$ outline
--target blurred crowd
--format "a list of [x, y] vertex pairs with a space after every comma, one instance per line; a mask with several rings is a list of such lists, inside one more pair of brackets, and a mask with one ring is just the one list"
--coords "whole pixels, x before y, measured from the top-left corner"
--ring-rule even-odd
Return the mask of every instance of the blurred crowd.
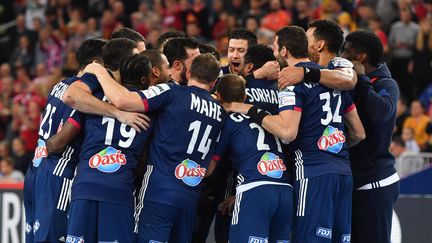
[[376, 34], [384, 45], [386, 57], [393, 75], [400, 87], [402, 96], [398, 106], [398, 119], [392, 149], [396, 156], [402, 150], [417, 152], [423, 151], [432, 152], [432, 126], [429, 122], [432, 116], [432, 88], [429, 80], [432, 76], [432, 0], [230, 0], [56, 0], [1, 0], [0, 5], [0, 142], [0, 180], [19, 181], [32, 159], [32, 155], [37, 139], [41, 112], [45, 105], [47, 94], [56, 82], [77, 72], [78, 66], [75, 57], [75, 52], [83, 40], [94, 37], [108, 38], [114, 30], [124, 26], [133, 28], [146, 37], [147, 50], [156, 47], [158, 37], [168, 30], [174, 29], [183, 31], [188, 35], [215, 46], [220, 53], [224, 63], [224, 56], [227, 52], [228, 34], [233, 28], [244, 27], [257, 34], [259, 43], [272, 46], [275, 31], [286, 25], [296, 25], [306, 28], [309, 21], [323, 18], [332, 19], [340, 24], [346, 34], [359, 29], [368, 29]]

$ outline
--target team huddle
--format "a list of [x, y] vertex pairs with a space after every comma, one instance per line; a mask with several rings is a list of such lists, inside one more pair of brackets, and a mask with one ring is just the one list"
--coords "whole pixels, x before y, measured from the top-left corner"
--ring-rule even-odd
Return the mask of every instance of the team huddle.
[[[227, 57], [230, 64], [221, 68], [218, 53], [213, 47], [184, 36], [181, 32], [168, 32], [159, 38], [159, 50], [146, 50], [144, 37], [131, 29], [123, 28], [113, 33], [110, 40], [90, 39], [83, 42], [76, 54], [80, 69], [78, 74], [55, 85], [49, 95], [40, 126], [38, 143], [32, 164], [27, 172], [24, 189], [24, 201], [26, 213], [26, 242], [147, 242], [204, 242], [210, 226], [205, 224], [203, 218], [216, 218], [216, 241], [239, 243], [289, 242], [298, 243], [321, 242], [390, 242], [391, 214], [399, 186], [393, 158], [388, 151], [391, 135], [386, 135], [395, 122], [395, 107], [399, 91], [385, 64], [380, 63], [383, 51], [379, 38], [368, 32], [353, 32], [344, 39], [342, 29], [333, 21], [319, 20], [309, 24], [307, 32], [296, 26], [285, 27], [276, 32], [273, 48], [257, 44], [257, 37], [246, 29], [237, 29], [230, 32]], [[203, 191], [214, 191], [216, 203], [212, 212], [200, 211]], [[204, 228], [204, 237], [197, 236], [196, 228]], [[237, 181], [233, 191], [227, 181]], [[203, 183], [208, 180], [222, 181], [222, 183]]]

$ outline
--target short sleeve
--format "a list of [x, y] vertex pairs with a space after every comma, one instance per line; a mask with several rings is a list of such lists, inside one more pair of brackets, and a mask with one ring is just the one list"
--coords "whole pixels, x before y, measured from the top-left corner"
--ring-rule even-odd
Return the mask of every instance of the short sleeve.
[[231, 127], [233, 124], [230, 119], [232, 118], [228, 118], [224, 124], [219, 139], [219, 141], [216, 146], [214, 152], [212, 159], [216, 161], [219, 161], [221, 157], [225, 152], [230, 142], [231, 138]]
[[342, 109], [343, 113], [341, 114], [346, 114], [350, 112], [354, 109], [356, 108], [356, 107], [349, 93], [350, 92], [343, 92], [341, 93], [342, 101]]
[[96, 76], [92, 74], [86, 73], [82, 76], [81, 77], [81, 82], [82, 82], [88, 86], [92, 93], [92, 94], [99, 90], [103, 89], [102, 88]]
[[278, 92], [279, 109], [279, 113], [280, 112], [287, 110], [293, 110], [301, 112], [302, 111], [305, 97], [305, 92], [303, 86], [303, 84], [300, 84], [296, 86], [290, 86]]
[[83, 117], [82, 119], [83, 114], [80, 112], [74, 109], [73, 109], [70, 114], [68, 120], [67, 118], [67, 122], [71, 123], [74, 126], [79, 129], [81, 129], [82, 126], [81, 125], [83, 122]]
[[334, 57], [329, 63], [327, 68], [333, 70], [333, 69], [342, 68], [354, 68], [354, 67], [353, 63], [348, 60], [344, 58], [338, 57]]
[[140, 91], [140, 95], [143, 99], [143, 102], [145, 109], [146, 112], [162, 109], [171, 101], [174, 95], [174, 93], [173, 88], [176, 86], [172, 86], [167, 84], [159, 84], [155, 86], [152, 86], [146, 90]]

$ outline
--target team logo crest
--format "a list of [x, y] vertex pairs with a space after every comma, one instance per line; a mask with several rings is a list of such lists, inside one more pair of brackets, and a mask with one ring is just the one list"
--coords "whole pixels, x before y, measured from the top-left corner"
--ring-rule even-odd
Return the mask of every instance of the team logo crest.
[[127, 160], [125, 156], [121, 151], [111, 147], [107, 147], [107, 148], [92, 156], [89, 161], [89, 166], [92, 168], [96, 168], [101, 171], [107, 173], [112, 173], [118, 170], [121, 166], [126, 164]]
[[279, 158], [280, 157], [270, 152], [266, 152], [261, 158], [257, 165], [257, 168], [260, 174], [268, 176], [272, 178], [281, 178], [283, 174], [283, 173], [286, 169], [286, 167], [283, 162], [283, 160]]
[[190, 186], [197, 186], [201, 181], [204, 177], [206, 173], [206, 169], [201, 167], [200, 165], [193, 161], [188, 159], [185, 159], [176, 167], [175, 172], [175, 176], [177, 179], [181, 179], [184, 183]]
[[329, 126], [324, 130], [323, 134], [317, 143], [318, 148], [321, 150], [327, 151], [333, 153], [337, 153], [341, 151], [346, 140], [345, 136], [343, 131], [341, 131], [337, 128], [331, 127], [333, 126]]
[[46, 147], [45, 141], [44, 141], [40, 139], [38, 141], [38, 146], [35, 150], [35, 152], [34, 157], [32, 162], [34, 167], [39, 167], [43, 159], [44, 158], [48, 156], [48, 153]]

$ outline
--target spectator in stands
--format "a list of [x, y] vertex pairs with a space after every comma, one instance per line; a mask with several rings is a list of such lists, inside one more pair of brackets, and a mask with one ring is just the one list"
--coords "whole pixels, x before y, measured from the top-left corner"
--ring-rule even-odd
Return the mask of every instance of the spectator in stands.
[[10, 145], [9, 144], [5, 139], [4, 141], [0, 142], [0, 159], [2, 159], [6, 158], [11, 157]]
[[27, 151], [26, 150], [24, 141], [20, 138], [14, 138], [12, 142], [12, 158], [15, 160], [14, 169], [21, 171], [24, 175], [25, 174], [27, 169], [32, 161], [33, 157], [33, 152]]
[[424, 147], [427, 140], [428, 140], [428, 136], [426, 132], [426, 127], [430, 120], [424, 113], [424, 109], [420, 101], [416, 100], [411, 103], [411, 115], [406, 119], [404, 123], [403, 128], [410, 128], [414, 130], [414, 137], [418, 145], [422, 148]]
[[432, 123], [430, 122], [429, 122], [426, 128], [426, 132], [428, 136], [428, 140], [425, 145], [422, 151], [422, 152], [426, 152], [431, 153], [432, 151]]
[[430, 77], [432, 77], [432, 69], [431, 65], [432, 59], [432, 38], [431, 34], [432, 27], [431, 22], [432, 18], [425, 18], [420, 22], [420, 26], [419, 31], [416, 38], [416, 42], [414, 56], [413, 82], [415, 87], [414, 93], [416, 98], [420, 95], [423, 90], [425, 90], [430, 82]]
[[408, 111], [406, 99], [404, 97], [400, 96], [398, 100], [397, 106], [396, 117], [396, 121], [394, 135], [397, 136], [401, 136], [404, 123], [406, 119], [410, 115]]
[[414, 129], [413, 129], [409, 127], [405, 127], [402, 131], [402, 135], [401, 137], [405, 144], [406, 150], [407, 152], [411, 152], [416, 153], [420, 152], [420, 149], [417, 143], [414, 139]]
[[24, 175], [21, 171], [14, 169], [14, 161], [10, 158], [5, 158], [0, 160], [0, 183], [12, 183], [23, 182], [24, 180]]
[[290, 25], [292, 22], [292, 17], [288, 12], [283, 9], [282, 8], [281, 1], [279, 0], [270, 0], [270, 4], [269, 9], [270, 7], [270, 12], [264, 16], [261, 23], [261, 27], [264, 28], [274, 31], [276, 31], [280, 29], [285, 26]]
[[311, 19], [310, 14], [311, 11], [309, 2], [306, 0], [298, 0], [296, 3], [296, 11], [293, 12], [293, 25], [296, 25], [301, 27], [306, 31], [308, 27], [308, 23], [309, 23]]
[[396, 136], [392, 138], [392, 141], [390, 147], [390, 151], [397, 160], [404, 152], [406, 152], [405, 142], [398, 136]]
[[386, 33], [382, 30], [381, 25], [381, 19], [378, 17], [373, 17], [369, 19], [368, 24], [368, 28], [376, 34], [380, 40], [383, 46], [385, 56], [386, 55], [389, 53], [388, 39]]
[[412, 21], [411, 13], [409, 8], [402, 8], [400, 11], [400, 16], [401, 20], [391, 25], [389, 37], [389, 45], [391, 49], [391, 63], [390, 68], [392, 75], [399, 85], [401, 93], [409, 100], [413, 100], [413, 86], [409, 76], [412, 71], [413, 59], [416, 39], [419, 29], [418, 25]]
[[27, 69], [25, 70], [30, 70], [33, 64], [34, 59], [33, 54], [33, 50], [31, 49], [30, 42], [29, 38], [25, 35], [21, 35], [19, 39], [19, 43], [16, 47], [12, 54], [10, 58], [10, 63], [15, 67], [19, 66], [23, 66]]

